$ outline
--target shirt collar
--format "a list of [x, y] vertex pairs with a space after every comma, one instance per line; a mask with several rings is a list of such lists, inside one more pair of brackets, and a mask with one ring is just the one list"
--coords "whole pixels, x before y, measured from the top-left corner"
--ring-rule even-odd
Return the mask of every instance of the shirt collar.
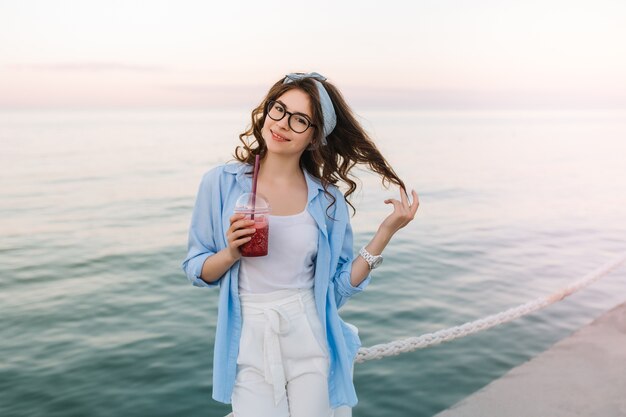
[[[242, 162], [238, 161], [234, 163], [229, 163], [225, 165], [224, 170], [226, 172], [236, 175], [237, 181], [244, 190], [252, 189], [252, 177], [245, 174], [252, 171], [252, 166]], [[303, 170], [308, 189], [308, 196], [307, 201], [310, 202], [318, 195], [319, 191], [323, 191], [323, 187], [320, 181], [312, 175], [305, 169]]]

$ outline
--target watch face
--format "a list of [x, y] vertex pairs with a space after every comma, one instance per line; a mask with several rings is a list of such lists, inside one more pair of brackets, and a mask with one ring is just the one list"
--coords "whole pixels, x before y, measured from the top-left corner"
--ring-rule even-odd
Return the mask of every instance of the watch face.
[[377, 267], [383, 262], [383, 258], [381, 257], [379, 257], [374, 260], [372, 264], [372, 269], [376, 268]]

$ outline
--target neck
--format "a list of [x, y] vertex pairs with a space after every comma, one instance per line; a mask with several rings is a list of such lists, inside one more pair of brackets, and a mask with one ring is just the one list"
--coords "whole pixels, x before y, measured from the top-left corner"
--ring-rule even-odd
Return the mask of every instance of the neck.
[[292, 156], [286, 156], [267, 153], [261, 161], [261, 163], [259, 175], [265, 179], [272, 179], [272, 181], [289, 182], [301, 178], [303, 174], [299, 164], [299, 159]]

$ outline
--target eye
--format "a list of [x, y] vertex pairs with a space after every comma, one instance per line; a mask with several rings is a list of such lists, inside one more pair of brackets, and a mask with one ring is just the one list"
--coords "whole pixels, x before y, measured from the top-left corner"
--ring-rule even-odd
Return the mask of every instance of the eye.
[[295, 118], [297, 123], [303, 127], [309, 126], [308, 125], [308, 120], [302, 116], [296, 115], [296, 117]]
[[273, 106], [274, 110], [278, 111], [279, 112], [284, 113], [285, 109], [284, 108], [281, 104], [277, 103], [276, 102]]

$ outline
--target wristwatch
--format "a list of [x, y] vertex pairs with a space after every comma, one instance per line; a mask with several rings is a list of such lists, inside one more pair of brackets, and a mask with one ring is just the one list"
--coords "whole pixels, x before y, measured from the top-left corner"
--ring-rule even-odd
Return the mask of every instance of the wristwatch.
[[359, 254], [359, 255], [365, 259], [369, 266], [370, 270], [372, 270], [376, 268], [382, 263], [383, 259], [382, 255], [375, 255], [377, 256], [371, 255], [367, 250], [366, 251], [365, 246], [360, 249]]

